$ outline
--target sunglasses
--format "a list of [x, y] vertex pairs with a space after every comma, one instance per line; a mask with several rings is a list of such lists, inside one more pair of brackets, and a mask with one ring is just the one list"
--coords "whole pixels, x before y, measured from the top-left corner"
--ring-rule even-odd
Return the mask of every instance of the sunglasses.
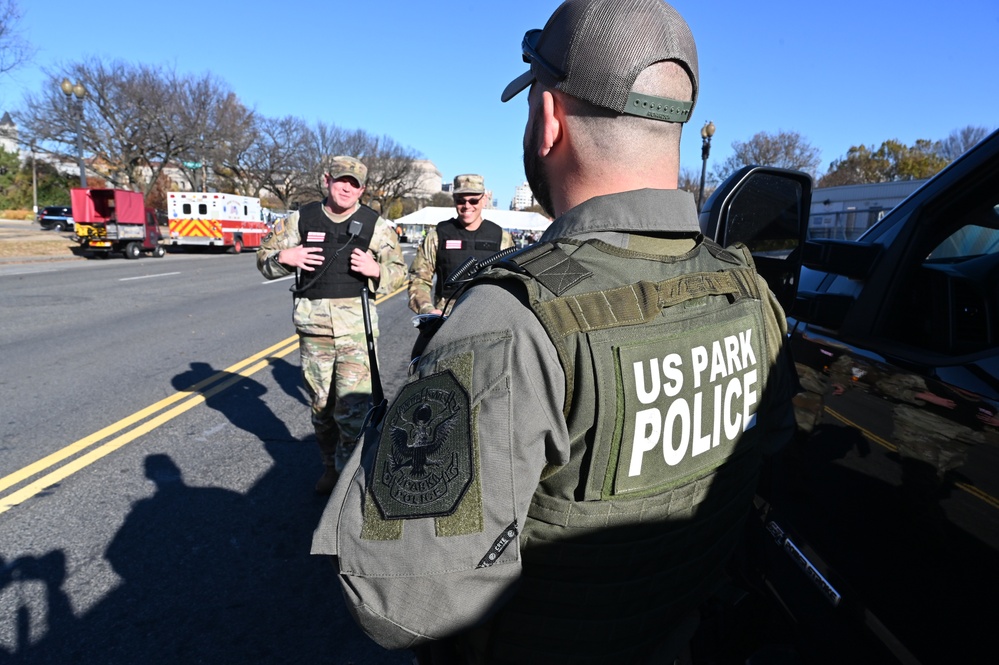
[[542, 33], [542, 29], [533, 29], [526, 32], [522, 42], [522, 52], [524, 62], [529, 64], [536, 63], [541, 67], [557, 81], [561, 81], [566, 78], [566, 74], [550, 63], [541, 56], [536, 49], [536, 46]]
[[467, 204], [475, 206], [479, 204], [483, 197], [483, 195], [480, 195], [476, 197], [470, 197], [458, 196], [454, 197], [455, 205], [462, 205]]

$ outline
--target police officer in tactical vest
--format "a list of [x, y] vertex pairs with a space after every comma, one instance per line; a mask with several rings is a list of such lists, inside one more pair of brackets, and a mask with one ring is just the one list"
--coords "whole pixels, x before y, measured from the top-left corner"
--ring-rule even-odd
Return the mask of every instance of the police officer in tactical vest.
[[512, 236], [496, 224], [483, 218], [483, 211], [488, 204], [483, 176], [476, 174], [465, 174], [454, 177], [452, 193], [457, 216], [441, 222], [428, 232], [418, 248], [409, 272], [409, 306], [417, 314], [442, 314], [453, 305], [452, 297], [456, 287], [445, 285], [447, 277], [471, 257], [477, 260], [486, 259], [502, 249], [513, 247]]
[[527, 90], [528, 114], [524, 137], [525, 170], [536, 199], [556, 218], [538, 243], [484, 270], [463, 293], [421, 357], [412, 376], [348, 470], [352, 481], [338, 485], [314, 537], [313, 552], [334, 555], [349, 608], [368, 635], [385, 647], [417, 649], [424, 661], [476, 663], [670, 663], [683, 651], [699, 621], [697, 610], [716, 585], [749, 513], [763, 457], [787, 442], [794, 428], [791, 400], [795, 384], [782, 353], [787, 323], [744, 247], [721, 248], [700, 235], [693, 196], [677, 189], [681, 129], [693, 110], [699, 83], [695, 42], [683, 17], [662, 0], [565, 0], [542, 29], [526, 32], [521, 51], [530, 69], [505, 88], [504, 102]]

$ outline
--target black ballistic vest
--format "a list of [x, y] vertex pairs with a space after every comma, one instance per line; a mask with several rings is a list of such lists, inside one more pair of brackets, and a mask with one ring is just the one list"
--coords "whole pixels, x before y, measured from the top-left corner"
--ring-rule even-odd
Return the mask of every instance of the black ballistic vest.
[[[323, 211], [321, 202], [313, 202], [302, 207], [299, 214], [299, 230], [302, 244], [307, 247], [322, 247], [325, 263], [314, 272], [299, 272], [298, 287], [305, 286], [304, 290], [296, 292], [296, 296], [311, 299], [323, 299], [359, 297], [365, 277], [350, 270], [350, 254], [355, 247], [367, 250], [373, 235], [378, 213], [363, 204], [351, 217], [341, 223], [333, 224]], [[352, 239], [349, 232], [351, 222], [360, 222], [360, 232]]]
[[471, 256], [480, 261], [500, 251], [502, 239], [502, 227], [485, 219], [475, 231], [468, 231], [454, 219], [439, 222], [436, 227], [438, 242], [436, 261], [436, 276], [435, 299], [448, 298], [453, 294], [456, 287], [445, 287], [444, 283], [449, 275]]

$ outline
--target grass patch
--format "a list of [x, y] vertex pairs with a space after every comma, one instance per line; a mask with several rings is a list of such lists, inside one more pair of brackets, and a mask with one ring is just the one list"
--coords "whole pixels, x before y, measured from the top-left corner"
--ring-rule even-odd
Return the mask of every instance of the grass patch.
[[36, 217], [35, 213], [29, 210], [0, 210], [0, 219], [18, 220], [27, 221], [34, 221]]
[[51, 240], [28, 240], [8, 239], [0, 240], [0, 257], [64, 256], [72, 256], [74, 248], [79, 246], [75, 243], [56, 234]]

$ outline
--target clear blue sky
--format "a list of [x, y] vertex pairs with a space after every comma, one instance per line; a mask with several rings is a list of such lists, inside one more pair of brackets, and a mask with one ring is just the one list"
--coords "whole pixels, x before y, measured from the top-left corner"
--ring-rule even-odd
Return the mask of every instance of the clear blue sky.
[[[19, 106], [24, 91], [37, 90], [44, 80], [42, 70], [59, 71], [60, 65], [92, 55], [165, 65], [187, 73], [213, 72], [228, 83], [246, 105], [272, 118], [290, 115], [389, 136], [435, 162], [446, 181], [463, 172], [482, 172], [502, 209], [508, 206], [516, 186], [523, 181], [521, 141], [526, 110], [525, 94], [504, 105], [498, 99], [504, 85], [526, 68], [520, 57], [520, 42], [526, 29], [542, 27], [558, 2], [551, 0], [456, 1], [370, 0], [355, 3], [245, 0], [239, 3], [180, 0], [164, 3], [107, 0], [99, 3], [64, 0], [18, 0], [23, 13], [22, 35], [38, 49], [33, 65], [0, 78], [0, 111]], [[853, 145], [879, 145], [886, 140], [942, 139], [967, 124], [995, 128], [999, 123], [999, 61], [995, 46], [999, 28], [999, 0], [964, 0], [950, 4], [920, 0], [841, 0], [836, 3], [770, 0], [751, 3], [677, 0], [673, 4], [689, 22], [700, 51], [701, 94], [682, 143], [682, 166], [701, 172], [699, 128], [709, 119], [717, 125], [708, 168], [732, 154], [732, 141], [746, 141], [758, 132], [797, 131], [821, 151], [821, 173]]]

